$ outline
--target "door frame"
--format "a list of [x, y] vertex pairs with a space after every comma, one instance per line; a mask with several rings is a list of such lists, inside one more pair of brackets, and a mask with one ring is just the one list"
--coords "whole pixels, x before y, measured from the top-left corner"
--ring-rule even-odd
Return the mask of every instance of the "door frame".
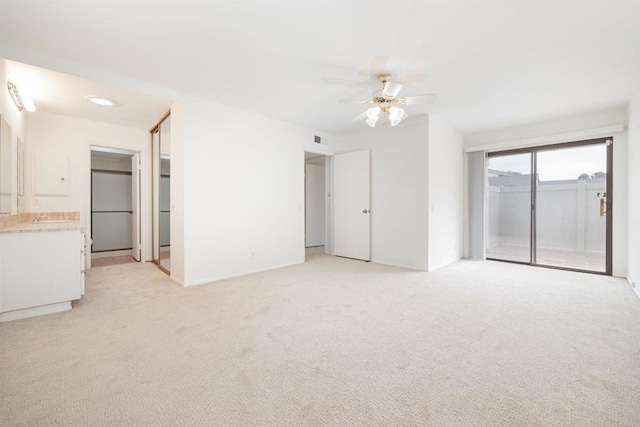
[[[612, 276], [613, 262], [613, 183], [613, 136], [599, 138], [551, 144], [505, 150], [488, 151], [485, 158], [508, 155], [530, 153], [531, 157], [531, 199], [530, 222], [530, 258], [528, 262], [509, 260], [504, 260], [487, 257], [488, 260], [514, 263], [563, 270]], [[606, 189], [607, 196], [606, 211], [605, 266], [605, 272], [540, 264], [536, 263], [536, 210], [537, 206], [536, 202], [537, 184], [534, 178], [537, 170], [537, 152], [550, 150], [585, 146], [606, 143], [606, 172], [607, 176]]]
[[[130, 155], [138, 154], [141, 172], [140, 191], [139, 195], [141, 202], [139, 217], [139, 226], [141, 245], [141, 257], [140, 262], [146, 262], [149, 248], [146, 243], [148, 236], [147, 226], [149, 222], [147, 217], [148, 213], [145, 201], [147, 197], [146, 167], [146, 150], [143, 149], [99, 143], [89, 143], [87, 155], [88, 161], [88, 165], [86, 177], [86, 194], [88, 195], [85, 207], [86, 218], [88, 218], [85, 234], [90, 237], [92, 232], [91, 215], [92, 194], [91, 181], [92, 170], [91, 165], [92, 151], [99, 151]], [[91, 256], [88, 256], [86, 262], [86, 269], [91, 269]], [[90, 248], [87, 253], [91, 255]]]
[[[169, 109], [156, 123], [149, 131], [150, 155], [150, 183], [149, 181], [151, 195], [150, 214], [151, 234], [150, 261], [154, 263], [158, 268], [166, 274], [171, 277], [171, 268], [168, 269], [161, 265], [160, 227], [160, 190], [161, 182], [162, 136], [161, 129], [163, 124], [167, 119], [171, 120], [171, 113]], [[158, 136], [158, 146], [156, 150], [153, 137], [157, 132]], [[155, 258], [156, 243], [158, 251], [158, 259]], [[155, 163], [156, 157], [158, 161], [157, 165], [158, 171], [155, 170]], [[158, 204], [157, 215], [157, 221], [156, 218], [156, 203]], [[157, 181], [157, 195], [156, 192], [156, 179]], [[168, 123], [171, 127], [171, 121]], [[171, 158], [171, 152], [168, 157]], [[169, 239], [171, 240], [171, 231]], [[157, 239], [156, 236], [156, 228], [157, 230]]]

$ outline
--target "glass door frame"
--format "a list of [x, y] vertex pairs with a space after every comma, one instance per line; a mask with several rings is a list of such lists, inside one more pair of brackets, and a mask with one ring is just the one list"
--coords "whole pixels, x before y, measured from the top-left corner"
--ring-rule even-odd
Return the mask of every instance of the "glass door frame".
[[[161, 140], [162, 136], [160, 130], [163, 123], [166, 119], [170, 118], [171, 112], [170, 109], [150, 130], [150, 139], [152, 162], [152, 186], [152, 210], [152, 262], [156, 264], [158, 268], [168, 275], [170, 275], [170, 271], [161, 265], [160, 254], [160, 193], [161, 165]], [[158, 134], [157, 147], [154, 141], [154, 134]]]
[[[530, 215], [530, 253], [529, 262], [492, 258], [488, 257], [485, 259], [556, 269], [612, 276], [612, 256], [613, 202], [613, 137], [601, 138], [545, 145], [498, 151], [487, 152], [486, 158], [518, 154], [530, 154], [531, 168], [531, 192]], [[606, 208], [605, 271], [598, 271], [542, 264], [537, 263], [536, 255], [537, 241], [536, 225], [537, 191], [537, 152], [577, 147], [582, 147], [595, 144], [606, 144], [606, 200], [605, 204]]]

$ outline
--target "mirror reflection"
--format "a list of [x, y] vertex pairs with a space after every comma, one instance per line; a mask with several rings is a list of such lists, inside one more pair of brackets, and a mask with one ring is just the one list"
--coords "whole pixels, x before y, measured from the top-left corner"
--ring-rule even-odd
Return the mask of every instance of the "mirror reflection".
[[10, 126], [3, 117], [0, 117], [0, 214], [11, 214], [12, 196], [11, 169], [11, 142], [12, 134]]
[[169, 155], [162, 154], [160, 168], [160, 213], [159, 217], [160, 229], [159, 237], [160, 249], [160, 266], [170, 271], [170, 199], [170, 160]]
[[171, 239], [170, 228], [171, 203], [170, 192], [170, 143], [171, 141], [170, 116], [166, 116], [152, 131], [153, 183], [153, 259], [163, 271], [169, 274], [171, 270], [171, 248], [170, 243]]
[[17, 213], [25, 213], [24, 196], [24, 176], [25, 170], [24, 166], [25, 149], [25, 145], [21, 138], [17, 138], [17, 202]]

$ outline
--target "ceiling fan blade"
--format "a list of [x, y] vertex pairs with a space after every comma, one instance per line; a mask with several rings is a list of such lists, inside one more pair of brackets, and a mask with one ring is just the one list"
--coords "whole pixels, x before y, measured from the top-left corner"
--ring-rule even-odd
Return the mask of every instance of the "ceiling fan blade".
[[370, 82], [367, 80], [363, 81], [347, 79], [325, 77], [322, 79], [322, 83], [327, 84], [332, 84], [350, 87], [367, 86]]
[[384, 85], [382, 92], [382, 94], [387, 96], [396, 97], [402, 88], [403, 86], [402, 84], [395, 82], [387, 81]]
[[410, 83], [421, 82], [426, 80], [428, 76], [428, 72], [415, 72], [417, 73], [406, 74], [402, 74], [402, 73], [397, 76], [393, 76], [398, 80], [401, 81], [406, 84], [406, 83]]
[[389, 60], [389, 57], [382, 55], [377, 55], [371, 58], [371, 66], [367, 68], [360, 70], [359, 74], [376, 78], [380, 73], [386, 72], [387, 65]]
[[371, 102], [369, 101], [371, 100], [362, 100], [364, 99], [357, 100], [353, 100], [343, 99], [338, 101], [339, 104], [354, 104], [365, 105]]
[[368, 97], [368, 90], [362, 89], [357, 91], [342, 99], [338, 100], [338, 103], [343, 104], [363, 104], [368, 102], [367, 95]]
[[367, 119], [367, 110], [365, 110], [365, 111], [352, 119], [352, 121], [360, 121], [365, 119], [366, 117]]
[[437, 95], [435, 94], [424, 94], [426, 95], [409, 96], [411, 97], [402, 98], [405, 100], [404, 104], [407, 105], [411, 105], [429, 103], [433, 103], [437, 101]]

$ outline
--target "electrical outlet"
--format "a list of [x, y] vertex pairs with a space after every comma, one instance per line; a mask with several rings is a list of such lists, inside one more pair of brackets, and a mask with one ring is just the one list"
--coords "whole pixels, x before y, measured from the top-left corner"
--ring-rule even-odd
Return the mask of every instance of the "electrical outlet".
[[252, 251], [250, 255], [251, 259], [255, 259], [255, 252]]
[[39, 200], [38, 198], [34, 198], [33, 201], [33, 205], [35, 206], [39, 206], [40, 204]]
[[631, 283], [632, 288], [635, 288], [636, 286], [636, 284], [633, 280]]

